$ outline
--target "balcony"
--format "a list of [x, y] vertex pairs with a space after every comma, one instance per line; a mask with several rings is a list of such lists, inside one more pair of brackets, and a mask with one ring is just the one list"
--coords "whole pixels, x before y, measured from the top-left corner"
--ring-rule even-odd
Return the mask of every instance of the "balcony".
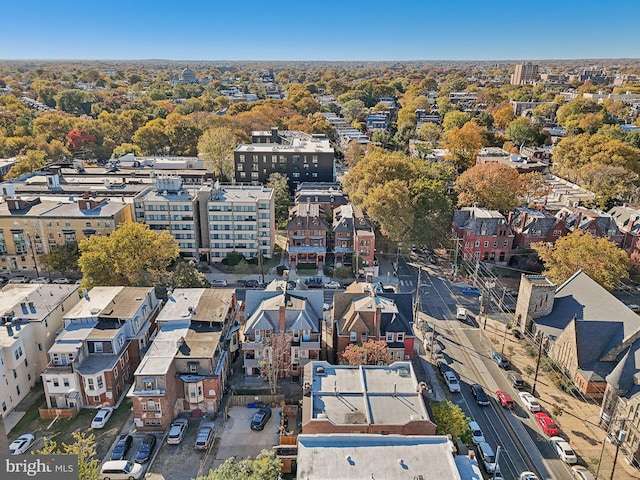
[[320, 340], [310, 340], [308, 341], [301, 341], [300, 344], [300, 349], [303, 350], [320, 350]]
[[246, 341], [242, 343], [242, 349], [245, 350], [262, 350], [263, 346], [263, 344], [260, 340], [260, 342], [256, 341], [250, 341], [248, 342]]
[[73, 373], [73, 366], [71, 365], [56, 365], [52, 363], [49, 363], [43, 372], [43, 374], [52, 373], [62, 374]]

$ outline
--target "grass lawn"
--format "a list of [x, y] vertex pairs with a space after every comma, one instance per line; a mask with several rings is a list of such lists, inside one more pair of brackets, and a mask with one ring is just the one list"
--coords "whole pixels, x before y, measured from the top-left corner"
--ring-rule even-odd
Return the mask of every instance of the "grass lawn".
[[60, 419], [54, 422], [50, 419], [40, 419], [38, 408], [47, 406], [43, 395], [28, 409], [23, 417], [12, 430], [9, 435], [11, 440], [23, 433], [32, 433], [36, 438], [35, 450], [43, 446], [42, 438], [46, 437], [59, 443], [73, 443], [72, 433], [78, 430], [89, 433], [93, 433], [95, 437], [97, 455], [100, 459], [104, 458], [113, 442], [131, 413], [131, 399], [125, 398], [119, 408], [115, 410], [104, 429], [93, 431], [90, 426], [92, 420], [97, 410], [93, 409], [82, 409], [74, 419]]

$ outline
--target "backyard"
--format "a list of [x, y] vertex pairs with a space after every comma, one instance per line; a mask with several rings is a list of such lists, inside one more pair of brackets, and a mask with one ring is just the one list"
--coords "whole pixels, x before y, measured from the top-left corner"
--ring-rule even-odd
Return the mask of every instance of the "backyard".
[[24, 433], [30, 433], [37, 437], [32, 452], [43, 447], [45, 437], [60, 443], [73, 443], [72, 433], [78, 430], [95, 434], [97, 457], [101, 459], [106, 455], [115, 438], [120, 432], [131, 412], [131, 399], [124, 399], [119, 407], [114, 412], [104, 429], [93, 431], [90, 426], [92, 420], [96, 413], [95, 409], [82, 409], [77, 416], [71, 419], [63, 419], [53, 420], [40, 418], [38, 408], [47, 406], [43, 394], [28, 408], [25, 414], [9, 433], [10, 441]]

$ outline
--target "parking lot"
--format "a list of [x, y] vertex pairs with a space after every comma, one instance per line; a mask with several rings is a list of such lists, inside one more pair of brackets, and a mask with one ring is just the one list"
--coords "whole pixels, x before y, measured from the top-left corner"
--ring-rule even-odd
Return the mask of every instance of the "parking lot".
[[[158, 451], [162, 446], [165, 436], [165, 432], [134, 432], [129, 434], [133, 437], [132, 445], [126, 454], [124, 459], [128, 460], [135, 461], [136, 453], [144, 437], [151, 434], [157, 439], [149, 461], [142, 464], [145, 470], [145, 471], [158, 453]], [[121, 435], [117, 435], [107, 454], [104, 458], [103, 462], [111, 459], [111, 455], [114, 447]]]

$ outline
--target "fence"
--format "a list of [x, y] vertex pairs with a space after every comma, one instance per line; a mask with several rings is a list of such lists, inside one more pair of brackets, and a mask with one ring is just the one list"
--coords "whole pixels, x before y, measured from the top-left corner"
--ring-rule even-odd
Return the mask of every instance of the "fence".
[[57, 417], [62, 418], [69, 419], [73, 418], [77, 415], [78, 411], [77, 409], [55, 409], [39, 408], [39, 414], [41, 419], [53, 419]]

